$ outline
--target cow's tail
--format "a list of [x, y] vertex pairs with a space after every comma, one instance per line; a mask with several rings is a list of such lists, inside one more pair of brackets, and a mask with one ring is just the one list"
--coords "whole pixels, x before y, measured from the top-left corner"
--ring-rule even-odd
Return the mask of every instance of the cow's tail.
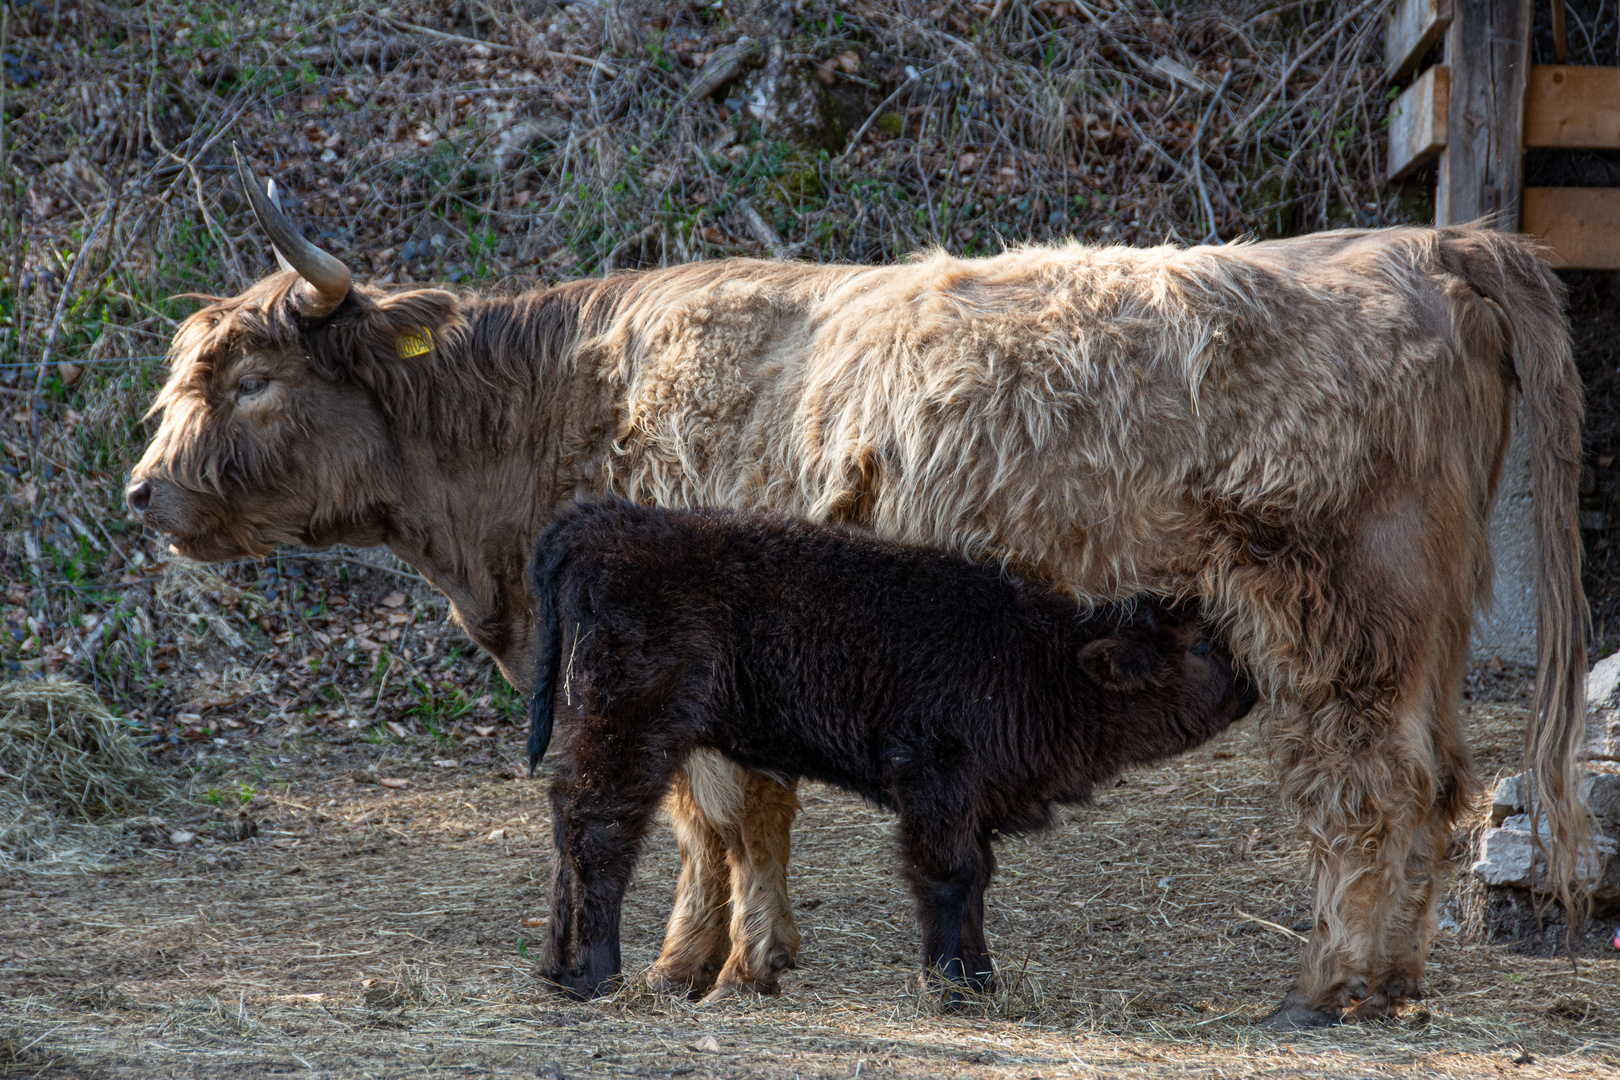
[[1579, 790], [1577, 763], [1585, 732], [1585, 689], [1589, 614], [1581, 583], [1581, 543], [1578, 525], [1578, 489], [1581, 453], [1582, 388], [1573, 357], [1564, 306], [1565, 290], [1532, 241], [1479, 226], [1451, 229], [1445, 246], [1463, 257], [1463, 275], [1474, 291], [1495, 305], [1502, 321], [1524, 405], [1536, 533], [1537, 663], [1533, 712], [1526, 729], [1524, 766], [1534, 779], [1530, 810], [1534, 848], [1547, 865], [1548, 887], [1569, 914], [1572, 929], [1585, 919], [1588, 895], [1580, 865], [1595, 866], [1591, 823]]
[[559, 630], [558, 605], [559, 580], [566, 564], [567, 534], [555, 523], [547, 529], [537, 546], [529, 573], [531, 590], [538, 605], [538, 639], [537, 664], [530, 707], [530, 729], [528, 743], [529, 775], [533, 776], [551, 741], [554, 719], [554, 702], [560, 665], [561, 637]]

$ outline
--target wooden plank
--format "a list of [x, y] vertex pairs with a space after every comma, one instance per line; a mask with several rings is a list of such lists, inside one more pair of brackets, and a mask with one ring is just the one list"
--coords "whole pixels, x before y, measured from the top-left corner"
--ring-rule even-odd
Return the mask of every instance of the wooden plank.
[[1620, 68], [1552, 65], [1531, 66], [1526, 100], [1524, 141], [1526, 146], [1549, 147], [1620, 149]]
[[1499, 227], [1516, 228], [1522, 176], [1524, 103], [1529, 69], [1530, 23], [1533, 5], [1525, 0], [1454, 0], [1452, 21], [1446, 41], [1450, 83], [1447, 147], [1441, 158], [1436, 198], [1436, 224], [1460, 223], [1496, 213]]
[[1565, 0], [1552, 0], [1552, 29], [1554, 41], [1554, 56], [1556, 64], [1563, 65], [1567, 63], [1566, 7]]
[[1396, 0], [1386, 25], [1386, 80], [1393, 82], [1403, 79], [1445, 32], [1452, 20], [1452, 0]]
[[1387, 176], [1391, 182], [1399, 180], [1430, 159], [1446, 146], [1446, 129], [1449, 107], [1450, 71], [1445, 65], [1436, 65], [1425, 71], [1390, 107]]
[[1544, 241], [1553, 251], [1553, 265], [1561, 269], [1620, 270], [1620, 188], [1527, 188], [1524, 192], [1524, 212], [1523, 231]]

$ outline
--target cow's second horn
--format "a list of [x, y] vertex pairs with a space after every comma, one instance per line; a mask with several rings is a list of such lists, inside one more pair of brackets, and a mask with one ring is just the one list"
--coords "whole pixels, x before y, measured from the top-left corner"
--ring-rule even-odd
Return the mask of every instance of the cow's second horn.
[[312, 318], [324, 317], [336, 309], [348, 294], [351, 284], [351, 272], [342, 261], [312, 244], [296, 229], [266, 192], [238, 149], [234, 150], [238, 173], [257, 220], [275, 248], [279, 262], [297, 272], [303, 280], [301, 287], [294, 291], [292, 300], [300, 314]]

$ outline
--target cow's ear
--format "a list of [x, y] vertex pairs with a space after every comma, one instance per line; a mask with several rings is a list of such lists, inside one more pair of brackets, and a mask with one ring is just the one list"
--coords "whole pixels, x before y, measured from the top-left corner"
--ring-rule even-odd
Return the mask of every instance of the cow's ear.
[[1150, 684], [1159, 685], [1154, 669], [1155, 651], [1149, 644], [1113, 638], [1103, 638], [1088, 643], [1079, 650], [1078, 657], [1081, 669], [1103, 688], [1121, 691], [1137, 691]]
[[439, 348], [449, 335], [462, 327], [461, 306], [457, 296], [435, 288], [409, 291], [379, 298], [371, 320], [375, 349], [370, 351], [380, 360], [415, 361]]

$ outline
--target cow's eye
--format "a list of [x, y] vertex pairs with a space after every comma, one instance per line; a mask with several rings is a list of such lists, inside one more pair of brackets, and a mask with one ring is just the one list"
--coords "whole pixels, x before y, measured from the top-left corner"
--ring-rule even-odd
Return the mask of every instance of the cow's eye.
[[1202, 657], [1209, 655], [1211, 651], [1212, 645], [1210, 640], [1206, 639], [1199, 641], [1192, 646], [1191, 651], [1192, 655]]
[[247, 376], [238, 383], [238, 396], [243, 399], [261, 393], [269, 384], [268, 380], [259, 376]]

